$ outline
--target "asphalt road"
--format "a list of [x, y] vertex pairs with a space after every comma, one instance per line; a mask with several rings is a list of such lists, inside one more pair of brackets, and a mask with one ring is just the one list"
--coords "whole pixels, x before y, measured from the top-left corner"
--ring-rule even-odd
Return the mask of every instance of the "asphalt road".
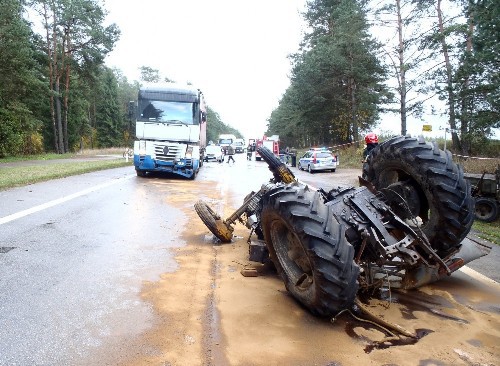
[[151, 323], [151, 310], [149, 305], [141, 302], [138, 296], [143, 280], [156, 281], [160, 274], [175, 270], [178, 266], [167, 249], [185, 244], [173, 232], [172, 236], [165, 235], [164, 229], [170, 222], [182, 227], [185, 223], [184, 215], [164, 202], [166, 192], [159, 192], [156, 185], [136, 179], [134, 170], [129, 167], [92, 173], [55, 180], [0, 192], [0, 248], [0, 263], [2, 274], [0, 278], [0, 365], [75, 364], [88, 350], [100, 346], [104, 339], [115, 334], [126, 333], [129, 337], [138, 334]]
[[[299, 308], [288, 296], [275, 298], [276, 294], [286, 293], [279, 279], [272, 275], [259, 285], [244, 283], [234, 273], [240, 261], [245, 261], [245, 240], [230, 247], [212, 247], [211, 237], [192, 213], [193, 203], [201, 197], [210, 201], [219, 212], [229, 213], [241, 204], [244, 196], [272, 177], [264, 162], [246, 162], [244, 155], [237, 155], [235, 164], [206, 163], [195, 181], [169, 176], [154, 175], [144, 178], [136, 177], [132, 167], [114, 169], [65, 178], [0, 192], [0, 365], [56, 365], [143, 364], [181, 365], [186, 364], [222, 365], [268, 364], [327, 365], [329, 341], [326, 335], [313, 341], [313, 334], [331, 334], [337, 340], [339, 335]], [[293, 169], [298, 178], [311, 185], [328, 189], [336, 185], [356, 185], [356, 171], [339, 168], [336, 173], [311, 174]], [[301, 349], [291, 331], [287, 336], [286, 327], [299, 328], [298, 334], [309, 334], [314, 345], [305, 343], [300, 354], [276, 352], [276, 334], [265, 337], [265, 332], [280, 329], [284, 350], [292, 343]], [[498, 251], [496, 246], [493, 253], [473, 263], [469, 267], [499, 282]], [[251, 317], [248, 303], [264, 295], [255, 308], [257, 312], [271, 301], [279, 308], [265, 319]], [[468, 275], [458, 274], [459, 297], [467, 296], [460, 287], [469, 288]], [[239, 296], [248, 321], [243, 328], [241, 314], [231, 313], [238, 305]], [[282, 324], [278, 322], [280, 312], [287, 315]], [[392, 352], [396, 364], [405, 364], [396, 355]], [[208, 268], [200, 273], [205, 256]], [[249, 359], [245, 352], [263, 356]], [[246, 231], [240, 227], [238, 234], [242, 239]], [[447, 286], [457, 286], [457, 276]], [[314, 347], [324, 341], [319, 347], [323, 353], [315, 352]], [[356, 360], [364, 362], [362, 351]], [[250, 335], [243, 342], [238, 336]], [[449, 356], [446, 360], [452, 363], [456, 358]], [[265, 330], [258, 324], [267, 324]]]

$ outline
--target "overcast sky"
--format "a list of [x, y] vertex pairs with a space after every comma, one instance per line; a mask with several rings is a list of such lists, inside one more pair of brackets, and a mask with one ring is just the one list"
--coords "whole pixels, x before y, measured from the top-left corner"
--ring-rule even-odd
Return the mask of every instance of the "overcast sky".
[[139, 66], [149, 66], [159, 70], [162, 76], [181, 82], [190, 82], [203, 91], [208, 105], [219, 114], [223, 122], [236, 128], [248, 138], [262, 136], [266, 130], [267, 120], [289, 84], [290, 63], [286, 55], [296, 52], [302, 37], [302, 18], [300, 14], [305, 4], [305, 0], [255, 0], [251, 1], [235, 0], [145, 0], [138, 1], [105, 0], [105, 7], [109, 12], [108, 20], [117, 24], [121, 30], [121, 37], [115, 48], [107, 58], [107, 65], [120, 69], [129, 80], [139, 80]]
[[[267, 120], [289, 85], [290, 63], [286, 56], [297, 51], [304, 34], [305, 27], [301, 14], [305, 8], [306, 0], [143, 0], [136, 1], [105, 0], [105, 8], [109, 11], [108, 21], [116, 23], [121, 31], [121, 37], [115, 48], [107, 58], [107, 65], [121, 70], [130, 81], [139, 80], [139, 66], [149, 66], [160, 71], [161, 75], [182, 83], [189, 82], [202, 90], [210, 107], [219, 114], [223, 122], [238, 129], [247, 138], [261, 137], [267, 129]], [[407, 130], [413, 135], [422, 134], [422, 124], [432, 124], [433, 133], [423, 133], [429, 136], [444, 136], [444, 128], [447, 124], [447, 116], [425, 115], [421, 120], [408, 117]], [[397, 114], [382, 116], [377, 132], [400, 133], [400, 120]], [[386, 29], [379, 32], [378, 38], [383, 39]], [[443, 104], [441, 110], [446, 110]]]

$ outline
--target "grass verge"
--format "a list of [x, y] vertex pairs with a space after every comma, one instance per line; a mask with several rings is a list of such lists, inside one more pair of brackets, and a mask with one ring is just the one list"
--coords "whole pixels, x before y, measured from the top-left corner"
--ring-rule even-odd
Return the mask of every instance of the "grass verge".
[[72, 153], [61, 154], [51, 153], [48, 153], [44, 154], [33, 155], [23, 156], [15, 156], [3, 157], [0, 161], [0, 162], [5, 163], [32, 160], [40, 161], [49, 160], [66, 159], [73, 158], [77, 155]]
[[115, 148], [92, 149], [87, 149], [81, 150], [75, 153], [55, 154], [57, 153], [48, 153], [33, 155], [11, 156], [4, 157], [0, 159], [0, 163], [5, 163], [23, 161], [27, 161], [32, 160], [39, 161], [76, 158], [81, 157], [95, 156], [102, 155], [112, 155], [121, 156], [126, 148], [124, 147], [113, 147]]
[[483, 239], [500, 246], [500, 219], [490, 223], [481, 222], [476, 220], [471, 228], [476, 232], [476, 235]]
[[54, 179], [96, 171], [125, 166], [131, 166], [132, 162], [127, 162], [123, 159], [114, 159], [112, 160], [102, 160], [78, 162], [61, 163], [46, 165], [36, 165], [13, 167], [6, 167], [0, 168], [0, 190], [14, 187], [21, 186]]

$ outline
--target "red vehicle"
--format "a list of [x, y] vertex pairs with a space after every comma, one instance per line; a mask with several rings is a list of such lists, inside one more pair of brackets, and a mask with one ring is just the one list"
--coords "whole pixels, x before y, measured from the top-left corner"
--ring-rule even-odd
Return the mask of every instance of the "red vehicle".
[[267, 148], [271, 151], [274, 152], [272, 153], [278, 157], [279, 157], [279, 136], [275, 135], [268, 137], [264, 135], [262, 139], [257, 139], [256, 142], [256, 148], [255, 157], [257, 161], [261, 161], [261, 157], [257, 150], [258, 147], [263, 146]]

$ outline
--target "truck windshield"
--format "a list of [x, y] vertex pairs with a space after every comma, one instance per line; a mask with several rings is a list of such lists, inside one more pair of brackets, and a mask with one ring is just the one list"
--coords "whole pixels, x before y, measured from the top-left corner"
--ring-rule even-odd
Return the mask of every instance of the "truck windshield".
[[186, 102], [177, 102], [163, 101], [143, 99], [139, 101], [139, 112], [138, 121], [147, 121], [180, 123], [192, 125], [192, 124], [196, 124], [194, 103]]
[[219, 142], [219, 144], [228, 144], [228, 145], [233, 143], [233, 140], [231, 139], [220, 139]]

